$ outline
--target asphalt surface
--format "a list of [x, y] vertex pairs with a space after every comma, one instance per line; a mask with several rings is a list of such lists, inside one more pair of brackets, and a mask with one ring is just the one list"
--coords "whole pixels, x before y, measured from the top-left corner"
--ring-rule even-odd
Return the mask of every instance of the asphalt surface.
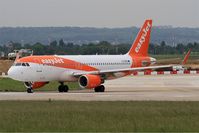
[[96, 93], [92, 90], [83, 90], [69, 91], [68, 93], [48, 92], [36, 92], [32, 94], [29, 94], [25, 92], [0, 92], [0, 100], [47, 100], [45, 101], [52, 100], [60, 100], [83, 101], [141, 101], [145, 100], [152, 101], [199, 101], [199, 75], [154, 75], [152, 76], [131, 76], [118, 79], [109, 81], [106, 81], [105, 85], [106, 87], [106, 92], [102, 93]]

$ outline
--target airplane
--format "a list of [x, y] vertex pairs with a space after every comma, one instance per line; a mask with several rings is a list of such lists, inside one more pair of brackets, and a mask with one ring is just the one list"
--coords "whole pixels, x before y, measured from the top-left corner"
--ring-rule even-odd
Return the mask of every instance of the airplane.
[[67, 85], [64, 84], [64, 82], [78, 82], [81, 88], [92, 89], [96, 92], [104, 92], [105, 90], [104, 84], [105, 80], [110, 80], [123, 77], [131, 74], [135, 71], [153, 70], [160, 69], [172, 68], [174, 66], [170, 65], [154, 66], [156, 62], [156, 58], [149, 57], [148, 52], [150, 38], [152, 26], [152, 20], [148, 18], [144, 23], [132, 45], [130, 49], [126, 54], [122, 55], [45, 55], [41, 56], [33, 55], [17, 59], [11, 67], [8, 72], [9, 77], [15, 80], [22, 81], [27, 89], [27, 93], [33, 93], [33, 90], [41, 87], [47, 84], [51, 81], [57, 81], [61, 84], [57, 87], [59, 92], [68, 92], [69, 89]]

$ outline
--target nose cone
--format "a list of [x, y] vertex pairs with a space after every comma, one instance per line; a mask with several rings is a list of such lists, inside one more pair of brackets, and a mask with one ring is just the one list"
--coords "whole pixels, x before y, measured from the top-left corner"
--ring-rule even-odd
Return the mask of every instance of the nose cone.
[[11, 78], [12, 78], [13, 72], [12, 66], [8, 71], [8, 77]]
[[156, 64], [156, 59], [151, 57], [150, 56], [150, 61], [151, 65]]
[[16, 80], [17, 78], [16, 70], [12, 67], [8, 70], [8, 77], [13, 79]]

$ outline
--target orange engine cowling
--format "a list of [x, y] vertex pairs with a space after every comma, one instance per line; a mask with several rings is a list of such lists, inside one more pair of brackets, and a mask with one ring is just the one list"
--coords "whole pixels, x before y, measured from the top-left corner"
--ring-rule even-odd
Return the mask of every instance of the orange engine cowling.
[[98, 86], [101, 86], [99, 85], [103, 82], [100, 76], [98, 75], [91, 75], [87, 74], [89, 75], [82, 75], [81, 78], [80, 76], [78, 81], [80, 86], [80, 87], [90, 89], [94, 88]]
[[32, 87], [32, 89], [35, 89], [40, 88], [49, 83], [50, 82], [25, 82], [24, 84], [26, 88]]

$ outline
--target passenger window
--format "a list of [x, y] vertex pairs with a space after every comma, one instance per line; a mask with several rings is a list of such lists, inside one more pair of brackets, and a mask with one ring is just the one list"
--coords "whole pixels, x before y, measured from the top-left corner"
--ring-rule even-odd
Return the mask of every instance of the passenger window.
[[22, 63], [22, 66], [26, 66], [25, 63]]

